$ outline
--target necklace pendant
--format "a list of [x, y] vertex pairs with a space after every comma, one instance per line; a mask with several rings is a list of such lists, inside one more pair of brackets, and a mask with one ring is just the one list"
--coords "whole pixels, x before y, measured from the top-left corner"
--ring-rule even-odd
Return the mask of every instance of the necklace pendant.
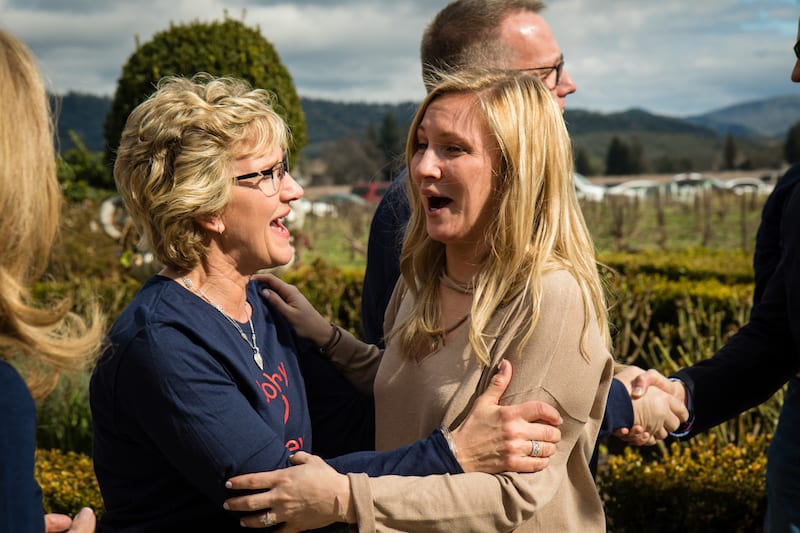
[[255, 362], [259, 368], [259, 369], [263, 371], [263, 359], [260, 352], [260, 348], [256, 346], [253, 357]]

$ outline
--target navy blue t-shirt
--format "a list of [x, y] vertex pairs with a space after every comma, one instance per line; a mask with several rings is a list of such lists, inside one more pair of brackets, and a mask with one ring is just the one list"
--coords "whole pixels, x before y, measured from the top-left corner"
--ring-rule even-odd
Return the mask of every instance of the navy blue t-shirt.
[[[288, 467], [290, 452], [312, 450], [311, 427], [304, 384], [297, 359], [298, 351], [290, 326], [258, 296], [258, 285], [250, 283], [247, 297], [253, 309], [252, 320], [264, 363], [263, 371], [255, 364], [251, 347], [242, 339], [238, 330], [218, 311], [171, 279], [156, 275], [148, 281], [109, 331], [107, 346], [97, 364], [89, 387], [94, 429], [94, 466], [106, 507], [98, 531], [239, 531], [238, 516], [221, 508], [229, 494], [223, 483], [234, 475]], [[406, 448], [387, 453], [365, 452], [328, 460], [339, 472], [362, 471], [374, 476], [386, 473], [413, 475], [462, 471], [437, 431], [432, 436]], [[238, 324], [249, 335], [249, 324]]]

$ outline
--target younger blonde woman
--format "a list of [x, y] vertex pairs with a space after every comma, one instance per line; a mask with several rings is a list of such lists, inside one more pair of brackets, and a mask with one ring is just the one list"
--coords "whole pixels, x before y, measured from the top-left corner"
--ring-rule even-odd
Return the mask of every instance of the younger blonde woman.
[[[323, 501], [339, 501], [346, 517], [362, 531], [476, 531], [605, 532], [604, 513], [589, 467], [612, 376], [607, 314], [591, 240], [575, 196], [570, 143], [560, 110], [547, 89], [535, 75], [504, 71], [471, 71], [441, 75], [442, 82], [427, 95], [411, 126], [407, 149], [411, 217], [401, 256], [402, 273], [385, 316], [386, 349], [383, 353], [331, 328], [292, 287], [270, 278], [269, 300], [289, 318], [298, 334], [322, 346], [329, 339], [339, 343], [327, 350], [333, 360], [362, 389], [374, 391], [376, 407], [376, 446], [381, 450], [408, 443], [436, 427], [454, 428], [505, 358], [515, 371], [503, 400], [508, 403], [539, 399], [560, 410], [562, 439], [545, 470], [537, 473], [469, 473], [447, 476], [407, 477], [347, 475], [347, 483], [316, 459], [299, 453], [296, 462], [308, 464], [278, 473], [241, 476], [231, 480], [231, 488], [270, 490], [229, 500], [229, 507], [241, 510], [266, 509], [270, 521], [286, 521], [283, 531], [297, 531], [331, 521]], [[257, 528], [262, 519], [255, 513], [244, 523]], [[534, 440], [530, 454], [541, 452]]]

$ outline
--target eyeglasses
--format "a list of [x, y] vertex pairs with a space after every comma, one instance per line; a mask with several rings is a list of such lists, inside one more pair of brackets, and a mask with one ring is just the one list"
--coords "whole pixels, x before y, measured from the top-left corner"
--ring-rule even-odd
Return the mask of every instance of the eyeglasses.
[[282, 161], [278, 163], [271, 168], [238, 176], [234, 178], [237, 182], [258, 177], [262, 177], [255, 185], [268, 197], [275, 195], [280, 191], [282, 180], [288, 171], [289, 165], [288, 156], [288, 152], [284, 152]]
[[794, 45], [793, 49], [797, 59], [800, 60], [800, 41], [799, 41]]
[[556, 65], [547, 67], [524, 68], [517, 70], [528, 72], [536, 72], [542, 81], [546, 81], [554, 71], [556, 74], [555, 84], [549, 89], [554, 89], [560, 85], [561, 81], [565, 62], [564, 61], [563, 53], [560, 57], [559, 61]]

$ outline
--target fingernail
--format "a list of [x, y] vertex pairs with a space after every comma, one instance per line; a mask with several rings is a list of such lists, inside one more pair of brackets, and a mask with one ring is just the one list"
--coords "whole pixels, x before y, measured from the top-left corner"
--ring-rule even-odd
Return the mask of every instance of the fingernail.
[[223, 507], [225, 510], [229, 510], [229, 506], [227, 502], [224, 502], [223, 505]]
[[640, 387], [634, 387], [632, 391], [633, 394], [638, 395], [642, 393], [642, 388]]
[[269, 289], [264, 288], [261, 291], [262, 296], [266, 298], [269, 298], [270, 293]]
[[232, 483], [230, 481], [226, 481], [225, 486], [225, 487], [229, 489], [232, 488]]

